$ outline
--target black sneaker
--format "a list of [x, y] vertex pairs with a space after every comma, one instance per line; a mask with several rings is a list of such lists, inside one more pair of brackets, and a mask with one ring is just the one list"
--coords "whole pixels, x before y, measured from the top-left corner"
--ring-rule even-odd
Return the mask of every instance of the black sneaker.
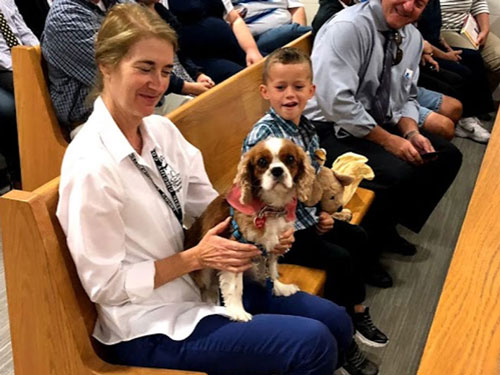
[[340, 369], [339, 367], [338, 373], [342, 375], [378, 375], [378, 369], [377, 365], [366, 358], [359, 348], [354, 339], [351, 345], [348, 350], [346, 354], [346, 359], [344, 364]]
[[411, 256], [415, 255], [417, 251], [416, 246], [398, 234], [394, 227], [393, 230], [390, 234], [386, 240], [386, 243], [384, 247], [384, 250], [406, 256]]
[[389, 341], [388, 337], [375, 326], [373, 322], [369, 313], [369, 308], [365, 306], [365, 311], [361, 313], [354, 313], [352, 316], [353, 324], [356, 331], [355, 336], [364, 344], [373, 347], [384, 347]]
[[381, 264], [378, 263], [373, 265], [367, 269], [364, 278], [365, 282], [370, 285], [381, 288], [388, 288], [393, 286], [393, 282], [392, 278], [389, 273], [385, 270]]

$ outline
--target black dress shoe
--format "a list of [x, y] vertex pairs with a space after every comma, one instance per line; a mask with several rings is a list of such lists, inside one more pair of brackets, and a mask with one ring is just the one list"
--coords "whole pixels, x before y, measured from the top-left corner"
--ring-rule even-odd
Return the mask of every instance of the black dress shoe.
[[417, 251], [416, 246], [402, 237], [396, 232], [384, 247], [384, 250], [394, 253], [406, 256], [411, 256], [415, 255]]
[[378, 264], [368, 269], [365, 278], [365, 282], [370, 285], [381, 288], [387, 288], [392, 287], [393, 283], [392, 277], [389, 274], [380, 264]]

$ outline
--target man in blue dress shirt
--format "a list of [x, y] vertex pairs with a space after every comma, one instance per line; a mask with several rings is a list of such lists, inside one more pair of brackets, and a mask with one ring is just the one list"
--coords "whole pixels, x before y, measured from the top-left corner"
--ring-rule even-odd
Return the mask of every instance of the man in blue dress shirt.
[[376, 191], [376, 199], [363, 224], [380, 250], [392, 251], [406, 255], [413, 255], [417, 248], [396, 233], [395, 224], [401, 224], [415, 232], [419, 232], [429, 216], [456, 176], [462, 161], [461, 153], [449, 142], [418, 127], [417, 81], [423, 45], [422, 37], [412, 23], [416, 21], [427, 4], [427, 0], [371, 0], [343, 10], [323, 25], [316, 36], [312, 56], [316, 94], [306, 107], [305, 114], [315, 125], [320, 136], [322, 146], [328, 150], [329, 164], [340, 154], [351, 151], [366, 155], [376, 175], [375, 180], [365, 182], [364, 186]]

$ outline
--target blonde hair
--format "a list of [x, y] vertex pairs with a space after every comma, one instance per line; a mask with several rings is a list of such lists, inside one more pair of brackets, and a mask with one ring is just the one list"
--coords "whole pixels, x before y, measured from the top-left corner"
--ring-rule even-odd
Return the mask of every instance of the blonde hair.
[[263, 74], [262, 78], [264, 84], [266, 84], [269, 76], [270, 69], [273, 64], [280, 63], [285, 65], [290, 64], [307, 64], [309, 68], [310, 72], [310, 76], [311, 82], [313, 78], [312, 65], [311, 60], [308, 54], [301, 50], [297, 48], [293, 47], [285, 47], [276, 50], [271, 53], [267, 58], [264, 65], [263, 70]]
[[[95, 41], [95, 58], [97, 66], [101, 65], [109, 67], [113, 69], [118, 66], [121, 61], [135, 43], [145, 38], [157, 38], [172, 44], [174, 51], [177, 49], [177, 36], [175, 32], [156, 12], [138, 4], [130, 3], [114, 5], [105, 18], [100, 28]], [[93, 101], [103, 90], [103, 79], [100, 70], [98, 69], [94, 86], [87, 100]]]

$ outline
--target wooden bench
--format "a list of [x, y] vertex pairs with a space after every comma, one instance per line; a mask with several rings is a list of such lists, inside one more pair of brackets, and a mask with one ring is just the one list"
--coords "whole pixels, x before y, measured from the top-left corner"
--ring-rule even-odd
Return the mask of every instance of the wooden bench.
[[15, 99], [21, 170], [22, 188], [27, 191], [33, 190], [59, 175], [63, 156], [68, 143], [63, 135], [54, 110], [48, 89], [43, 61], [40, 46], [17, 46], [12, 49], [13, 75], [15, 90]]
[[500, 158], [500, 110], [499, 110], [461, 230], [441, 294], [440, 298], [425, 347], [417, 375], [500, 375], [500, 215], [500, 176], [498, 172], [498, 165]]
[[2, 230], [4, 260], [15, 375], [193, 375], [202, 373], [194, 372], [150, 369], [110, 365], [99, 358], [93, 349], [91, 336], [96, 318], [96, 309], [81, 286], [76, 270], [67, 247], [64, 234], [58, 223], [55, 213], [58, 197], [58, 178], [32, 192], [20, 191], [12, 191], [0, 198], [0, 222]]

